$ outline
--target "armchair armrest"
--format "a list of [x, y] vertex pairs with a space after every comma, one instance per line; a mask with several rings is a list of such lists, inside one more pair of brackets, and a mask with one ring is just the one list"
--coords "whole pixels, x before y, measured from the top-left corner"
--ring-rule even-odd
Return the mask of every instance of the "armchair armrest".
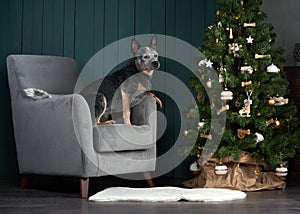
[[71, 175], [80, 176], [83, 170], [82, 146], [91, 148], [86, 150], [91, 150], [93, 146], [92, 141], [92, 125], [89, 108], [85, 100], [81, 95], [74, 94], [72, 95], [55, 95], [50, 99], [33, 100], [29, 99], [22, 99], [15, 115], [14, 123], [19, 165], [21, 173], [33, 173], [63, 175]]
[[149, 125], [154, 126], [155, 129], [156, 127], [156, 119], [157, 121], [156, 114], [157, 109], [156, 104], [156, 100], [151, 96], [144, 96], [143, 100], [137, 105], [132, 108], [131, 111], [131, 118], [132, 124], [137, 125]]

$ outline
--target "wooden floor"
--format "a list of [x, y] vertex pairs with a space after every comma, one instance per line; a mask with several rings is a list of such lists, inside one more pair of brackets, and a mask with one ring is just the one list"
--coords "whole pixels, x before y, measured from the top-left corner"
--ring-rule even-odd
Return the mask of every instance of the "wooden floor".
[[[89, 214], [95, 213], [99, 214], [108, 213], [148, 214], [154, 214], [159, 213], [166, 214], [170, 213], [174, 214], [178, 213], [183, 214], [196, 213], [198, 214], [203, 213], [207, 214], [216, 213], [234, 213], [245, 214], [249, 213], [253, 214], [260, 213], [282, 213], [286, 214], [295, 213], [300, 214], [300, 182], [287, 182], [287, 189], [283, 190], [251, 192], [247, 192], [247, 198], [245, 199], [227, 202], [208, 203], [198, 202], [186, 202], [186, 201], [167, 203], [149, 203], [127, 202], [113, 202], [109, 203], [105, 202], [90, 202], [87, 200], [79, 198], [79, 191], [77, 187], [77, 180], [73, 179], [52, 178], [45, 181], [39, 177], [39, 183], [35, 180], [29, 189], [22, 191], [16, 183], [0, 181], [0, 214], [15, 214], [19, 213], [26, 214], [48, 214], [52, 213]], [[92, 180], [90, 194], [93, 194], [109, 186], [110, 182], [106, 181], [100, 183]], [[174, 185], [179, 187], [181, 182], [174, 182], [160, 181], [158, 186]], [[135, 187], [145, 185], [141, 182], [135, 182], [133, 186], [123, 182], [113, 186], [131, 186]]]

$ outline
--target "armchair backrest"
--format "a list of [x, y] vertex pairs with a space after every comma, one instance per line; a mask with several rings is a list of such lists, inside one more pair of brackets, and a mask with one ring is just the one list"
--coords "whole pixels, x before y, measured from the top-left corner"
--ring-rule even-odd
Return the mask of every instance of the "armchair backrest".
[[7, 62], [10, 72], [14, 71], [14, 74], [20, 89], [33, 88], [42, 89], [49, 93], [54, 94], [72, 94], [74, 90], [78, 76], [78, 71], [76, 63], [73, 59], [65, 57], [52, 56], [32, 55], [11, 55], [7, 57]]

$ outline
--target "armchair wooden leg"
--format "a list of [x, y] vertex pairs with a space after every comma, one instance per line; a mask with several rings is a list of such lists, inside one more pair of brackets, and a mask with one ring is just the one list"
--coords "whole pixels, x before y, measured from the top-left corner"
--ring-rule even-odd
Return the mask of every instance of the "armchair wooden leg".
[[30, 176], [28, 175], [21, 175], [21, 186], [20, 184], [21, 188], [22, 189], [26, 189], [28, 187], [29, 181]]
[[81, 178], [80, 181], [80, 197], [83, 198], [88, 198], [89, 186], [89, 178]]
[[145, 172], [143, 173], [144, 177], [144, 178], [146, 182], [149, 187], [154, 187], [154, 182], [153, 184], [152, 178], [150, 172]]

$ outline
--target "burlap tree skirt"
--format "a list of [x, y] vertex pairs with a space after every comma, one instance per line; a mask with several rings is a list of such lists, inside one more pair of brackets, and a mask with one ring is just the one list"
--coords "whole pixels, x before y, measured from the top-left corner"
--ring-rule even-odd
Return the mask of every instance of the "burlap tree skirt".
[[[201, 170], [199, 175], [193, 179], [184, 182], [185, 187], [198, 188], [225, 188], [244, 191], [270, 190], [279, 189], [283, 189], [287, 186], [284, 180], [276, 175], [275, 172], [268, 171], [268, 166], [265, 164], [259, 164], [257, 163], [245, 153], [244, 153], [240, 159], [236, 161], [229, 157], [222, 160], [222, 163], [226, 164], [228, 171], [226, 175], [219, 176], [215, 174], [215, 165], [221, 161], [215, 158], [214, 158], [201, 167]], [[262, 171], [257, 169], [265, 169]]]

